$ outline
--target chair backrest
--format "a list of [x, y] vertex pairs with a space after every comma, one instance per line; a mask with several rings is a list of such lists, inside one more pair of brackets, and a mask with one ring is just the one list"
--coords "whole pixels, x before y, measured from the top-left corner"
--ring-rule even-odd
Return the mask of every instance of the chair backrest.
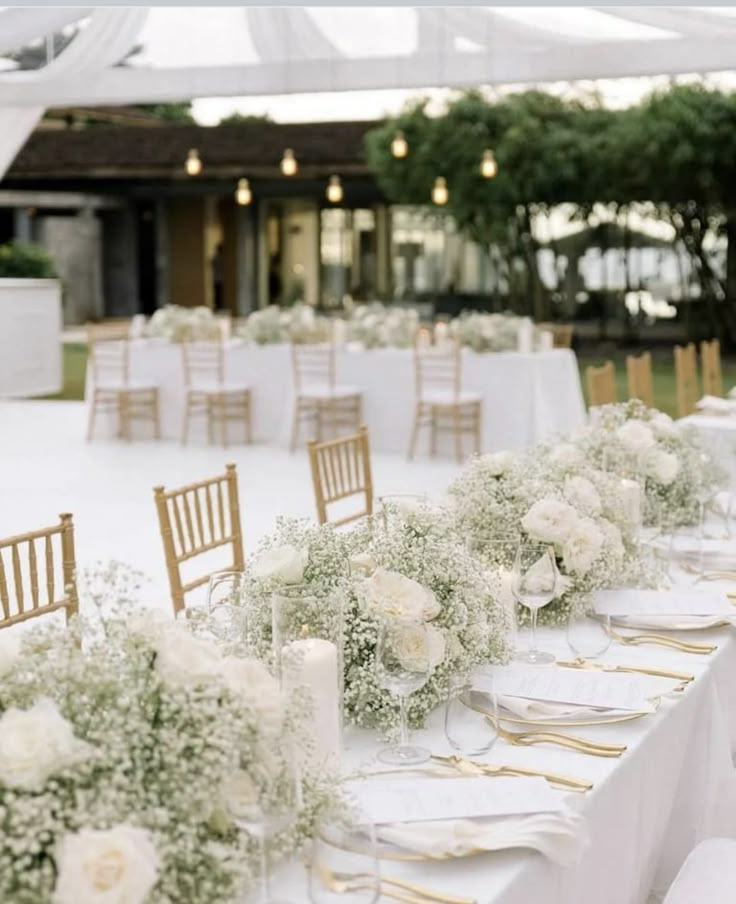
[[434, 393], [441, 393], [458, 397], [461, 390], [461, 352], [459, 344], [455, 341], [450, 340], [439, 346], [424, 346], [415, 341], [414, 350], [416, 398], [420, 401]]
[[718, 339], [714, 339], [709, 342], [705, 341], [701, 342], [702, 389], [704, 395], [723, 396], [723, 383], [721, 365], [720, 343]]
[[130, 320], [87, 325], [89, 361], [94, 384], [114, 383], [123, 384], [128, 383], [129, 371], [129, 342]]
[[609, 360], [599, 367], [592, 366], [586, 367], [586, 379], [588, 391], [588, 403], [589, 407], [616, 403], [618, 400], [615, 376], [615, 365]]
[[332, 343], [306, 344], [300, 344], [292, 343], [292, 356], [294, 387], [296, 392], [305, 387], [314, 386], [326, 387], [332, 389], [335, 385], [336, 373], [335, 348]]
[[186, 341], [181, 343], [185, 385], [189, 387], [206, 384], [210, 385], [214, 384], [223, 385], [225, 376], [225, 363], [223, 342], [218, 340]]
[[674, 346], [674, 357], [677, 393], [678, 417], [684, 417], [693, 413], [699, 397], [696, 352], [695, 346], [692, 342], [685, 346]]
[[537, 328], [551, 333], [553, 338], [553, 348], [571, 348], [572, 344], [574, 328], [573, 324], [565, 324], [548, 322], [546, 323], [538, 323]]
[[626, 361], [629, 398], [641, 400], [647, 407], [654, 407], [653, 384], [651, 357], [650, 352], [646, 352], [638, 356], [627, 356]]
[[329, 521], [327, 506], [359, 495], [364, 497], [364, 507], [358, 511], [336, 519], [332, 523], [338, 527], [373, 513], [373, 491], [368, 432], [366, 426], [361, 426], [357, 434], [323, 442], [310, 441], [308, 448], [319, 524], [323, 524]]
[[0, 629], [64, 608], [67, 620], [78, 612], [73, 517], [69, 513], [60, 515], [60, 523], [54, 526], [0, 540]]
[[209, 572], [184, 583], [181, 565], [220, 547], [231, 546], [231, 562], [227, 570], [244, 571], [244, 558], [239, 506], [236, 466], [228, 463], [225, 474], [176, 489], [167, 491], [161, 486], [155, 487], [154, 492], [175, 614], [185, 609], [187, 593], [208, 582]]

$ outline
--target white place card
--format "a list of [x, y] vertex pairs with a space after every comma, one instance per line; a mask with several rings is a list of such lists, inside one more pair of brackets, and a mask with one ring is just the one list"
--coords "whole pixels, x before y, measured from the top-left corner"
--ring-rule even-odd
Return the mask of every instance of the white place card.
[[597, 613], [615, 616], [646, 615], [696, 615], [700, 616], [721, 615], [736, 616], [736, 608], [728, 598], [725, 593], [690, 587], [682, 587], [667, 591], [627, 589], [597, 591], [594, 595], [594, 606]]
[[563, 703], [595, 708], [631, 711], [652, 711], [654, 707], [648, 698], [649, 688], [643, 676], [621, 673], [612, 673], [556, 668], [513, 666], [486, 667], [474, 677], [473, 684], [475, 689], [503, 696], [508, 696], [554, 703]]
[[486, 781], [475, 778], [454, 778], [439, 778], [369, 779], [347, 783], [347, 788], [357, 799], [362, 811], [375, 824], [401, 823], [539, 813], [560, 811], [564, 806], [564, 796], [555, 792], [542, 777], [493, 777]]

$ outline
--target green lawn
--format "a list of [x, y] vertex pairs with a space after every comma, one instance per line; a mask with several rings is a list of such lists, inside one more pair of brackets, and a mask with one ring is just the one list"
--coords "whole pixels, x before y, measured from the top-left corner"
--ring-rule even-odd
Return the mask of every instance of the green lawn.
[[[84, 396], [84, 386], [87, 355], [87, 347], [82, 344], [65, 344], [63, 353], [64, 375], [64, 385], [61, 393], [49, 398], [67, 400], [81, 400]], [[661, 357], [653, 360], [655, 403], [657, 407], [674, 416], [676, 415], [676, 389], [673, 363], [671, 357]], [[625, 355], [621, 353], [611, 357], [616, 364], [619, 399], [623, 400], [627, 398]], [[585, 386], [584, 371], [589, 364], [600, 365], [606, 360], [606, 355], [593, 355], [589, 352], [585, 351], [578, 356], [584, 390]], [[723, 360], [724, 390], [736, 385], [736, 360]]]

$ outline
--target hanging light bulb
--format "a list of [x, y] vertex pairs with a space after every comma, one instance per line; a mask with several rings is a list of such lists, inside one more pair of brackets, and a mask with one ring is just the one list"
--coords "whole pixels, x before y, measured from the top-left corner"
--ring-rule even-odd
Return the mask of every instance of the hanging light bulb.
[[340, 178], [337, 174], [330, 176], [328, 185], [326, 191], [326, 196], [329, 201], [334, 204], [339, 204], [343, 199], [344, 194]]
[[282, 159], [280, 165], [281, 170], [283, 175], [288, 176], [294, 176], [298, 170], [298, 164], [293, 149], [288, 148], [284, 150]]
[[240, 178], [238, 181], [235, 193], [235, 199], [237, 204], [243, 206], [249, 205], [252, 200], [252, 192], [249, 185], [249, 180], [246, 178]]
[[409, 149], [408, 143], [403, 132], [399, 130], [395, 134], [391, 143], [391, 152], [393, 157], [401, 159], [407, 157]]
[[434, 184], [431, 195], [433, 203], [440, 206], [445, 205], [449, 199], [449, 191], [447, 187], [447, 183], [445, 177], [437, 177]]
[[189, 149], [185, 163], [185, 171], [190, 176], [196, 176], [200, 174], [202, 170], [202, 162], [199, 156], [197, 149]]
[[485, 178], [490, 179], [494, 178], [497, 174], [498, 170], [498, 166], [492, 149], [488, 148], [484, 150], [480, 168], [481, 175]]

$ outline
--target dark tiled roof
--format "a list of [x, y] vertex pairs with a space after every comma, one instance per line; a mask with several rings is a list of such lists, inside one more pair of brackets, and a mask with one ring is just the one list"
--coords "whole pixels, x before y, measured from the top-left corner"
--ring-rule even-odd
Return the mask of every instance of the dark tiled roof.
[[364, 135], [377, 123], [364, 121], [347, 122], [282, 124], [255, 121], [212, 127], [181, 125], [163, 125], [159, 127], [118, 127], [98, 126], [81, 129], [36, 131], [19, 154], [8, 173], [8, 179], [22, 179], [36, 177], [105, 177], [113, 175], [180, 175], [188, 149], [197, 147], [206, 172], [272, 170], [276, 173], [284, 148], [293, 148], [301, 167], [316, 170], [339, 168], [343, 171], [365, 172]]

